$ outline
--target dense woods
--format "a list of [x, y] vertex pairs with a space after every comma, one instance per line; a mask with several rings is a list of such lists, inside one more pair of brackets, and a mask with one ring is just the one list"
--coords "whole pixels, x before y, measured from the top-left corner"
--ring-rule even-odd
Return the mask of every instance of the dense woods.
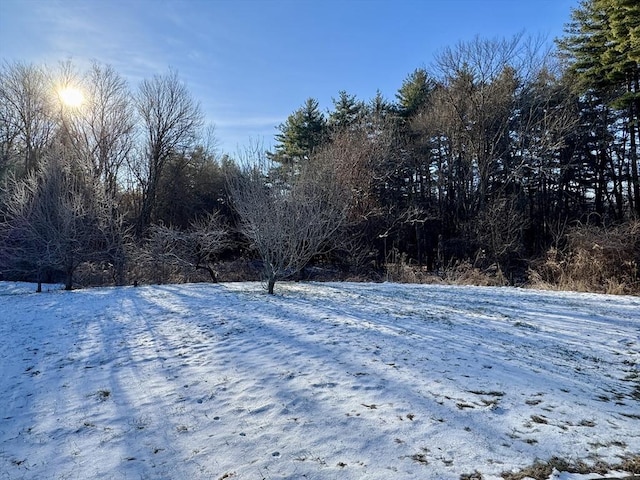
[[[253, 144], [235, 158], [216, 153], [199, 105], [174, 70], [152, 76], [133, 89], [112, 67], [96, 64], [83, 73], [67, 62], [55, 67], [4, 62], [0, 70], [0, 271], [5, 278], [64, 282], [67, 287], [90, 284], [264, 278], [271, 293], [275, 282], [281, 278], [384, 279], [399, 281], [449, 280], [497, 284], [522, 284], [623, 293], [640, 292], [640, 185], [638, 167], [640, 96], [640, 4], [631, 0], [584, 0], [574, 11], [565, 35], [552, 49], [542, 40], [521, 35], [508, 39], [477, 39], [443, 49], [427, 67], [417, 69], [400, 80], [395, 98], [362, 99], [340, 90], [326, 113], [311, 96], [277, 128], [276, 146], [270, 153]], [[81, 91], [85, 100], [76, 104], [65, 97], [63, 92]]]

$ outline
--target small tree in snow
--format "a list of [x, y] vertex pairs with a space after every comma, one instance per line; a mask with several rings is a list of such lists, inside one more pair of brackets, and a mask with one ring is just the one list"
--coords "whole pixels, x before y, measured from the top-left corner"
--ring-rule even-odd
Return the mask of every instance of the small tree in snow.
[[188, 266], [200, 270], [207, 270], [213, 282], [217, 282], [217, 274], [214, 268], [215, 256], [228, 246], [228, 232], [217, 213], [212, 213], [193, 221], [188, 231], [182, 231], [175, 228], [155, 224], [151, 229], [151, 234], [149, 244], [151, 251], [157, 254], [161, 259], [179, 266]]
[[242, 169], [227, 180], [235, 208], [240, 218], [240, 230], [250, 241], [262, 260], [268, 293], [273, 294], [276, 281], [293, 275], [303, 269], [313, 256], [321, 252], [331, 237], [341, 228], [346, 217], [348, 206], [348, 195], [341, 183], [337, 182], [331, 169], [312, 158], [292, 168], [277, 168], [257, 149], [249, 154]]
[[37, 279], [39, 292], [47, 271], [63, 272], [65, 287], [69, 291], [73, 284], [73, 275], [79, 265], [90, 260], [107, 260], [108, 254], [113, 248], [113, 243], [122, 240], [114, 229], [116, 220], [103, 195], [103, 191], [83, 166], [82, 162], [73, 159], [61, 160], [65, 156], [59, 151], [52, 151], [43, 161], [41, 166], [31, 172], [22, 180], [13, 180], [7, 189], [3, 220], [0, 224], [0, 257], [3, 269]]

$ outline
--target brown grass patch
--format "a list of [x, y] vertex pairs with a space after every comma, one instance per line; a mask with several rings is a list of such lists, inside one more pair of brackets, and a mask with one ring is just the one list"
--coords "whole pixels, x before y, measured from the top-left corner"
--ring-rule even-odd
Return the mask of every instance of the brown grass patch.
[[529, 274], [530, 284], [537, 288], [543, 288], [614, 294], [640, 294], [640, 221], [632, 221], [621, 225], [609, 228], [581, 224], [570, 229], [558, 246], [549, 249], [545, 258], [532, 264]]
[[[613, 470], [627, 472], [633, 474], [640, 474], [640, 455], [633, 455], [624, 460], [621, 464], [615, 465], [599, 462], [590, 465], [582, 461], [571, 462], [555, 456], [546, 462], [538, 462], [515, 473], [505, 472], [500, 475], [506, 480], [522, 480], [527, 477], [537, 480], [548, 480], [554, 469], [563, 472], [582, 474], [597, 473], [595, 474], [603, 475]], [[630, 479], [636, 477], [626, 477]]]

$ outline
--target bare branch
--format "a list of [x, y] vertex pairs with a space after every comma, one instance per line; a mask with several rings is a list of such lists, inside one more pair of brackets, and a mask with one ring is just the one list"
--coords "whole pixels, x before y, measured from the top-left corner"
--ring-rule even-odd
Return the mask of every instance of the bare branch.
[[342, 225], [347, 215], [348, 203], [346, 192], [335, 178], [333, 171], [321, 162], [311, 159], [293, 170], [278, 169], [258, 151], [253, 151], [253, 163], [228, 179], [229, 186], [236, 210], [240, 217], [240, 229], [250, 241], [262, 260], [269, 293], [273, 293], [275, 282], [299, 272], [322, 249], [323, 245]]

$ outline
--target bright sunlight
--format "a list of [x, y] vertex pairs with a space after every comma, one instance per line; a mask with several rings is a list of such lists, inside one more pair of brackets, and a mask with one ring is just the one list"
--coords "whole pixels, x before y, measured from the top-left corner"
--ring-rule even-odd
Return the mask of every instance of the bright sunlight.
[[60, 89], [58, 93], [61, 101], [65, 106], [72, 107], [76, 108], [81, 106], [84, 101], [84, 96], [81, 91], [77, 88], [71, 86]]

